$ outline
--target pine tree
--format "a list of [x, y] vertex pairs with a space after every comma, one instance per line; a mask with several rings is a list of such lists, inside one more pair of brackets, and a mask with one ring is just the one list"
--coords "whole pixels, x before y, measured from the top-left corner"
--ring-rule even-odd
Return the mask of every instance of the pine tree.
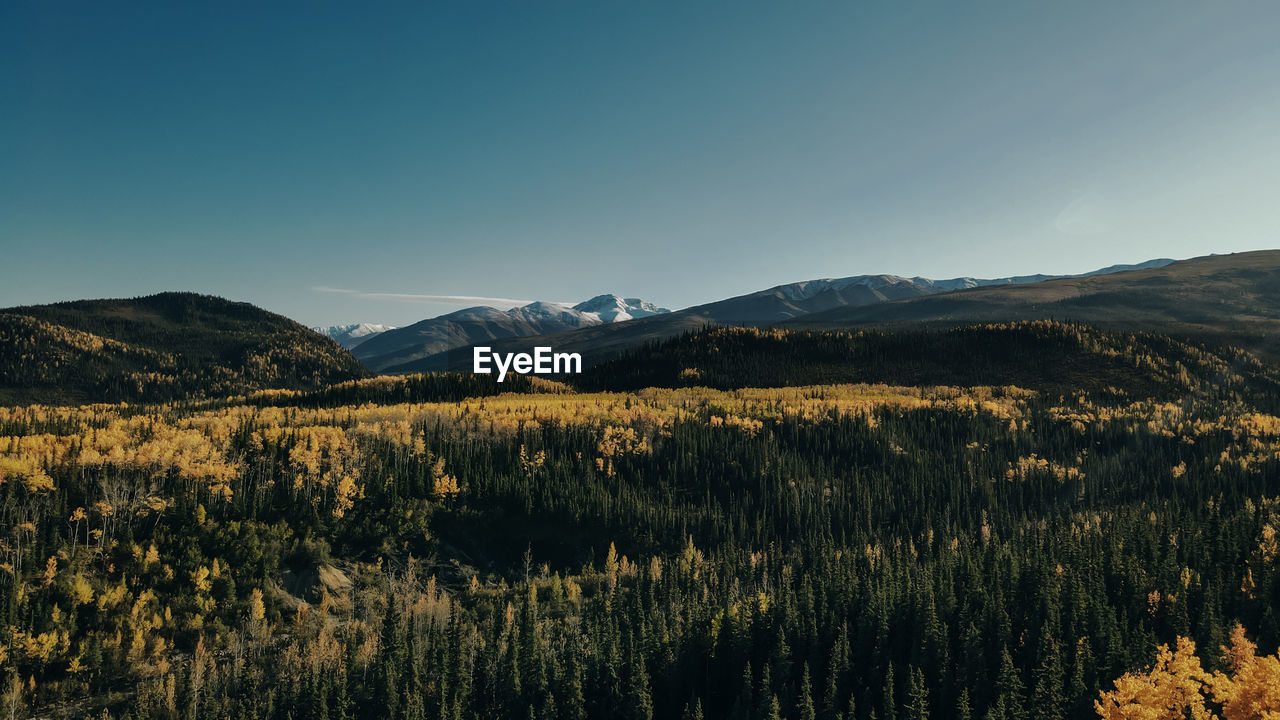
[[962, 670], [959, 681], [968, 688], [974, 688], [977, 692], [976, 700], [980, 706], [988, 696], [987, 692], [991, 684], [987, 666], [985, 648], [981, 632], [975, 623], [969, 622], [967, 626], [961, 643], [962, 651], [958, 659], [962, 664]]
[[395, 620], [393, 599], [389, 598], [383, 620], [382, 637], [385, 649], [380, 657], [379, 672], [381, 683], [381, 699], [387, 709], [388, 716], [394, 716], [400, 706], [400, 661], [403, 650], [403, 638], [397, 627]]
[[972, 716], [972, 711], [968, 688], [961, 690], [956, 702], [955, 720], [971, 720]]
[[316, 720], [330, 720], [329, 699], [331, 679], [327, 673], [321, 676], [316, 694], [315, 703], [315, 709], [314, 713]]
[[521, 675], [520, 645], [512, 628], [508, 627], [504, 633], [505, 637], [505, 650], [501, 670], [501, 699], [508, 712], [513, 713], [527, 705], [524, 701], [524, 684]]
[[993, 708], [998, 708], [997, 718], [1004, 720], [1027, 720], [1025, 709], [1025, 686], [1007, 648], [1001, 648], [1001, 664], [996, 685], [996, 701]]
[[829, 671], [827, 677], [824, 689], [822, 705], [822, 714], [823, 720], [834, 720], [839, 711], [837, 706], [838, 686], [838, 678], [836, 672], [836, 668], [834, 663], [830, 663]]
[[339, 669], [339, 673], [335, 683], [336, 687], [336, 694], [334, 712], [334, 717], [338, 720], [349, 720], [351, 708], [348, 686], [350, 681], [347, 670], [347, 666], [345, 662], [340, 664]]
[[564, 700], [561, 710], [565, 720], [586, 720], [586, 701], [584, 696], [582, 667], [577, 652], [570, 651], [568, 655], [566, 677], [566, 688], [563, 696]]
[[1039, 663], [1033, 674], [1033, 690], [1030, 710], [1033, 718], [1051, 720], [1063, 717], [1065, 706], [1063, 694], [1063, 675], [1058, 644], [1053, 638], [1047, 620], [1041, 631], [1041, 639], [1039, 647]]
[[1003, 697], [997, 697], [996, 702], [990, 707], [984, 716], [984, 720], [1010, 720], [1010, 715], [1007, 700]]
[[889, 662], [884, 679], [883, 688], [882, 713], [883, 720], [896, 720], [896, 709], [894, 667], [892, 662]]
[[775, 699], [774, 687], [770, 670], [771, 663], [763, 663], [760, 672], [760, 677], [756, 694], [758, 702], [755, 712], [755, 717], [759, 718], [767, 716], [769, 712], [769, 707], [771, 699]]
[[919, 668], [908, 667], [908, 696], [905, 711], [906, 720], [929, 720], [929, 710], [928, 689], [922, 672]]
[[764, 716], [763, 715], [764, 720], [782, 720], [781, 707], [780, 702], [776, 694], [770, 694], [770, 699], [767, 705], [767, 710]]
[[543, 720], [562, 720], [563, 717], [559, 711], [554, 693], [547, 693], [538, 716]]
[[630, 661], [628, 671], [628, 689], [622, 716], [632, 720], [652, 720], [653, 714], [653, 702], [648, 673], [643, 659], [633, 641], [630, 656]]
[[801, 681], [798, 691], [799, 695], [797, 701], [797, 720], [815, 720], [816, 713], [812, 695], [813, 691], [809, 666], [807, 662], [803, 666]]
[[1071, 707], [1073, 717], [1086, 714], [1091, 710], [1092, 697], [1096, 695], [1092, 690], [1093, 657], [1090, 643], [1084, 638], [1080, 638], [1077, 642], [1077, 648], [1074, 654], [1070, 676], [1065, 696], [1073, 699]]
[[846, 621], [841, 626], [840, 632], [831, 650], [828, 665], [827, 679], [824, 690], [823, 703], [823, 720], [835, 720], [840, 712], [838, 696], [840, 692], [840, 678], [842, 673], [847, 670], [849, 646], [848, 635], [848, 625]]

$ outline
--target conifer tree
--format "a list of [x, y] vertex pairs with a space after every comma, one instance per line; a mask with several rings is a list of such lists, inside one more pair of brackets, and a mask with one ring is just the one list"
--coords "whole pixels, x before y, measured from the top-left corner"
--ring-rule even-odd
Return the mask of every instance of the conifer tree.
[[882, 691], [882, 703], [881, 707], [883, 720], [896, 720], [897, 707], [896, 704], [896, 693], [894, 673], [894, 666], [891, 661], [887, 667], [884, 679]]
[[1064, 712], [1063, 679], [1059, 646], [1052, 636], [1047, 620], [1041, 630], [1041, 638], [1039, 646], [1039, 663], [1033, 673], [1033, 690], [1030, 710], [1031, 717], [1050, 720], [1062, 717]]
[[906, 720], [929, 720], [929, 705], [928, 690], [922, 670], [909, 666], [908, 671], [908, 690], [907, 703], [904, 713]]
[[770, 693], [770, 699], [767, 705], [766, 713], [762, 716], [763, 720], [782, 720], [781, 706], [778, 697], [774, 694]]
[[628, 671], [628, 689], [623, 710], [622, 716], [631, 720], [652, 720], [653, 714], [653, 701], [649, 678], [643, 659], [633, 641]]
[[957, 698], [955, 710], [955, 720], [971, 720], [972, 716], [972, 710], [968, 688], [962, 690]]
[[996, 684], [996, 700], [987, 716], [996, 720], [1027, 720], [1025, 709], [1025, 686], [1007, 648], [1001, 648], [1001, 663]]
[[566, 686], [563, 697], [564, 701], [560, 709], [565, 720], [586, 720], [586, 701], [584, 695], [582, 666], [577, 653], [570, 650], [567, 657]]
[[754, 680], [751, 665], [749, 660], [744, 666], [738, 691], [731, 710], [730, 717], [734, 720], [751, 720], [754, 709], [753, 694], [753, 686]]
[[813, 691], [809, 666], [807, 661], [803, 667], [800, 685], [798, 689], [797, 710], [797, 720], [815, 720], [816, 713], [812, 695]]

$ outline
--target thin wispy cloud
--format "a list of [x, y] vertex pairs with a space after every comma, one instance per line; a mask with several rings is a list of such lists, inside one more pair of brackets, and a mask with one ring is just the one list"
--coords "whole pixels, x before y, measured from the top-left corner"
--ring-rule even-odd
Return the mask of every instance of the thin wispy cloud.
[[530, 304], [533, 300], [480, 296], [444, 295], [437, 295], [406, 293], [372, 292], [350, 289], [315, 286], [310, 289], [317, 292], [348, 295], [364, 299], [431, 304], [476, 304], [516, 306]]

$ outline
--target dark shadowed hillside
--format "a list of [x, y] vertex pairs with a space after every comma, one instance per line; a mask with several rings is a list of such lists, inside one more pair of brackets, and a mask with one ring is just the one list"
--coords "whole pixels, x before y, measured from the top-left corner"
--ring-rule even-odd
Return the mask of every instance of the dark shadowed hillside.
[[171, 400], [193, 396], [222, 396], [269, 388], [313, 389], [366, 376], [368, 372], [335, 342], [287, 318], [244, 303], [189, 293], [165, 293], [137, 299], [88, 300], [0, 310], [0, 404]]
[[716, 328], [649, 345], [591, 369], [575, 383], [584, 389], [632, 390], [647, 387], [709, 387], [721, 389], [850, 383], [885, 383], [894, 385], [1017, 386], [1065, 394], [1114, 390], [1135, 397], [1174, 398], [1211, 391], [1220, 396], [1275, 397], [1280, 390], [1280, 371], [1239, 348], [1198, 346], [1156, 334], [1107, 332], [1084, 326], [1045, 321], [1006, 324], [890, 331], [799, 331], [776, 329]]
[[1275, 354], [1280, 326], [1280, 251], [1269, 250], [1194, 258], [1164, 266], [1096, 276], [1048, 280], [1035, 284], [982, 287], [933, 296], [893, 301], [870, 307], [843, 307], [799, 317], [786, 323], [788, 327], [817, 329], [877, 325], [905, 325], [919, 323], [958, 324], [1038, 319], [1054, 319], [1127, 329], [1152, 329], [1184, 335], [1213, 336]]

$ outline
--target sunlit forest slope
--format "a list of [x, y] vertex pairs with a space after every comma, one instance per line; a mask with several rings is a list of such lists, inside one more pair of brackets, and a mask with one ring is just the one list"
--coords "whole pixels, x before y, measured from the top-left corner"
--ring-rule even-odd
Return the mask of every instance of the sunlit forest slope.
[[438, 718], [837, 719], [1183, 717], [1129, 712], [1169, 697], [1246, 719], [1254, 687], [1266, 688], [1280, 633], [1280, 428], [1272, 368], [1242, 352], [1042, 322], [905, 337], [716, 330], [618, 361], [620, 390], [593, 392], [539, 379], [504, 384], [446, 375], [353, 380], [326, 388], [264, 391], [172, 403], [0, 408], [0, 712], [120, 718]]
[[267, 388], [313, 389], [368, 375], [364, 368], [336, 343], [291, 320], [244, 303], [190, 293], [165, 293], [142, 298], [117, 300], [92, 300], [0, 309], [0, 403], [153, 402], [200, 396], [215, 397]]

